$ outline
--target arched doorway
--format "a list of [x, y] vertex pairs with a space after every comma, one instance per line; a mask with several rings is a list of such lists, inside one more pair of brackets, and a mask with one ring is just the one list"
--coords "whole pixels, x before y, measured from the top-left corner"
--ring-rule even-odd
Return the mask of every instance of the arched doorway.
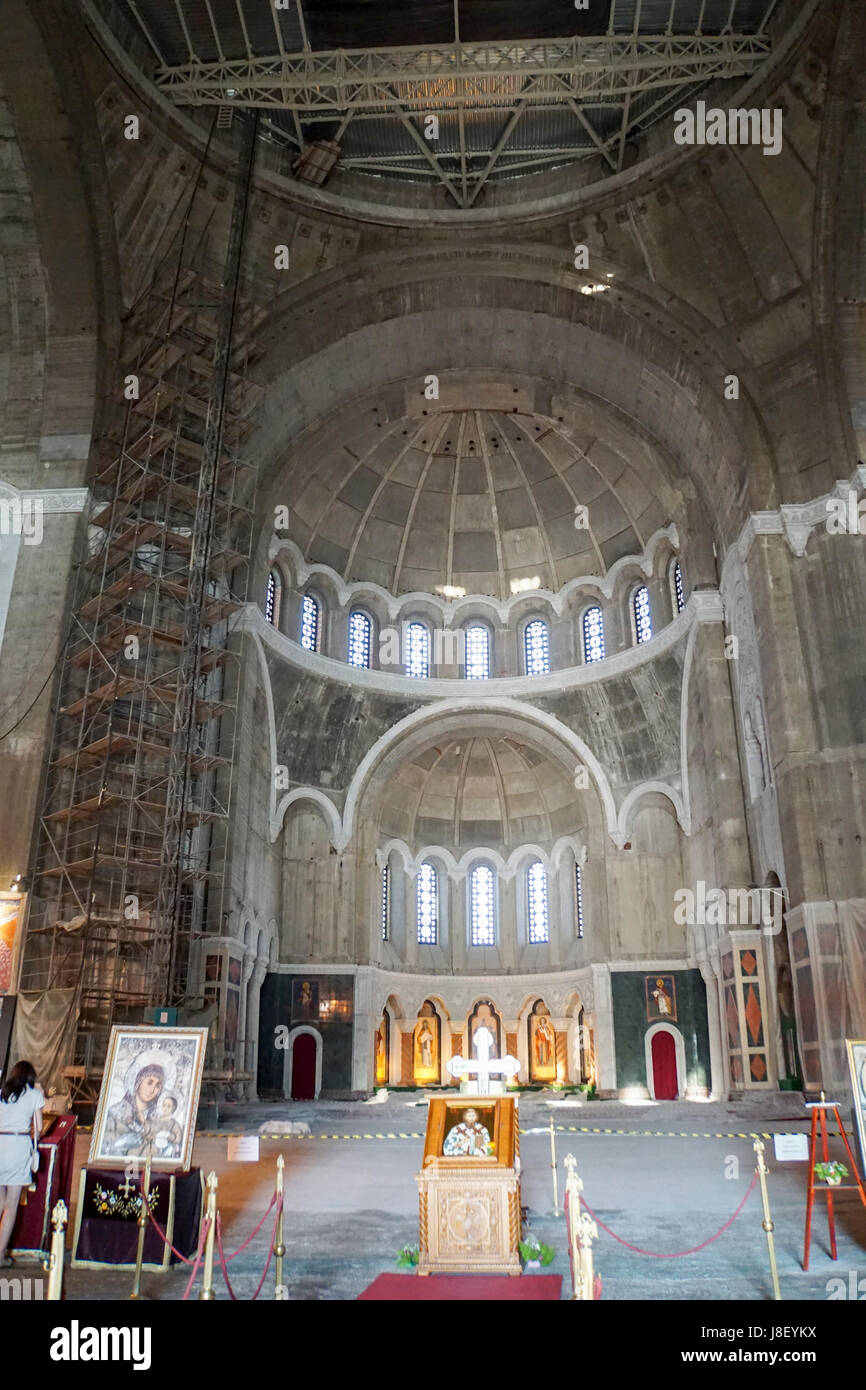
[[676, 1099], [678, 1095], [676, 1064], [676, 1052], [673, 1038], [669, 1033], [659, 1032], [652, 1038], [651, 1046], [653, 1077], [653, 1088], [656, 1100], [669, 1100]]
[[668, 1023], [658, 1023], [648, 1030], [645, 1036], [645, 1048], [647, 1085], [651, 1097], [656, 1100], [676, 1100], [684, 1093], [686, 1080], [684, 1040], [680, 1031]]
[[322, 1037], [318, 1031], [308, 1026], [299, 1026], [290, 1032], [287, 1042], [283, 1090], [284, 1096], [293, 1100], [306, 1100], [317, 1099], [321, 1090], [322, 1074]]
[[292, 1051], [292, 1068], [291, 1099], [296, 1100], [310, 1100], [315, 1098], [316, 1047], [315, 1040], [308, 1034], [299, 1034], [294, 1041]]

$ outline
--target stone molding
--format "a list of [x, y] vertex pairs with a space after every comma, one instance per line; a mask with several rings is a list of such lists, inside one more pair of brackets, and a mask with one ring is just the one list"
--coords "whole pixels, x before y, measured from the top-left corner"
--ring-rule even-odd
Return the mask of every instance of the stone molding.
[[558, 839], [549, 852], [533, 842], [514, 847], [506, 859], [498, 850], [480, 846], [468, 850], [457, 860], [450, 848], [431, 844], [414, 853], [403, 839], [391, 839], [376, 850], [376, 867], [383, 868], [393, 852], [399, 854], [405, 870], [410, 876], [416, 875], [424, 861], [429, 860], [444, 868], [449, 878], [458, 883], [465, 880], [471, 867], [477, 862], [488, 859], [502, 879], [510, 880], [523, 868], [536, 861], [541, 861], [549, 873], [559, 869], [565, 856], [570, 853], [577, 865], [585, 866], [587, 852], [585, 845], [574, 836], [563, 836]]
[[737, 553], [744, 564], [754, 543], [759, 535], [783, 535], [792, 553], [800, 559], [805, 555], [809, 539], [815, 530], [826, 523], [828, 516], [828, 504], [831, 500], [847, 498], [848, 492], [866, 490], [866, 464], [859, 463], [849, 479], [837, 479], [831, 491], [805, 503], [783, 504], [778, 509], [751, 513], [744, 525], [737, 541], [726, 557], [723, 569], [723, 580], [732, 553]]
[[547, 589], [523, 590], [502, 601], [489, 595], [471, 593], [456, 599], [447, 599], [439, 595], [416, 591], [395, 596], [383, 587], [371, 581], [346, 582], [329, 566], [320, 563], [308, 564], [294, 541], [272, 535], [268, 549], [268, 565], [278, 562], [282, 553], [289, 556], [297, 584], [301, 588], [318, 575], [325, 579], [337, 594], [339, 603], [347, 609], [366, 594], [375, 596], [395, 622], [407, 619], [420, 604], [440, 612], [442, 628], [458, 628], [480, 608], [494, 612], [503, 626], [509, 625], [514, 608], [534, 602], [547, 608], [558, 617], [563, 615], [573, 594], [588, 588], [611, 601], [624, 573], [637, 568], [648, 578], [652, 578], [658, 549], [668, 543], [675, 553], [680, 549], [677, 526], [671, 522], [667, 527], [657, 530], [649, 539], [642, 553], [623, 556], [613, 564], [604, 576], [585, 574], [571, 579], [556, 592]]

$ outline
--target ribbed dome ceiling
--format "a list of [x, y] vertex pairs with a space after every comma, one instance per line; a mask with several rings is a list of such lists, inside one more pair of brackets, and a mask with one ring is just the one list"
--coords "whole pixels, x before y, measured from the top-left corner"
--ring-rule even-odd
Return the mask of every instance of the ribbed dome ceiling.
[[[560, 589], [568, 580], [583, 574], [603, 575], [620, 557], [641, 552], [652, 533], [669, 522], [657, 497], [623, 455], [598, 439], [581, 447], [559, 425], [542, 416], [481, 410], [464, 410], [374, 423], [368, 435], [340, 443], [332, 438], [323, 453], [305, 458], [303, 486], [292, 507], [290, 533], [309, 562], [327, 564], [348, 581], [373, 581], [395, 594], [415, 591], [442, 593], [445, 588], [506, 598], [523, 588]], [[575, 506], [588, 507], [589, 530], [575, 527]]]
[[383, 792], [380, 829], [384, 836], [402, 838], [416, 850], [428, 844], [444, 846], [460, 852], [475, 846], [509, 849], [525, 843], [551, 844], [561, 835], [574, 833], [583, 823], [580, 800], [566, 772], [546, 757], [509, 736], [470, 737], [441, 741], [403, 764]]

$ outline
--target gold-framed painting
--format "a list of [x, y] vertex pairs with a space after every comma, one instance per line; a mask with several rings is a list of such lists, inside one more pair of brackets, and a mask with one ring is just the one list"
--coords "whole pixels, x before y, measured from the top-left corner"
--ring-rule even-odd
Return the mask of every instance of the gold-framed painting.
[[866, 1040], [854, 1040], [846, 1039], [846, 1046], [853, 1093], [853, 1114], [858, 1134], [861, 1158], [861, 1168], [866, 1169]]
[[163, 1027], [115, 1025], [112, 1030], [87, 1163], [107, 1167], [150, 1159], [153, 1169], [180, 1169], [187, 1172], [190, 1167], [208, 1031], [208, 1027]]
[[662, 1020], [677, 1022], [676, 982], [673, 974], [654, 974], [645, 976], [646, 1016], [648, 1023]]
[[15, 988], [15, 968], [16, 944], [24, 919], [28, 895], [26, 893], [10, 891], [0, 893], [0, 995], [12, 993]]

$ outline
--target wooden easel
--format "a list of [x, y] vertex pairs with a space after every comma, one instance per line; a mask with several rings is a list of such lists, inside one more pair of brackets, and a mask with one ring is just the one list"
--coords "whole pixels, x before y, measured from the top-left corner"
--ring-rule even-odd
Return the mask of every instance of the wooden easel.
[[[836, 1103], [826, 1101], [825, 1093], [821, 1091], [819, 1101], [807, 1103], [807, 1108], [812, 1110], [810, 1142], [803, 1270], [808, 1271], [810, 1248], [812, 1217], [815, 1191], [826, 1191], [828, 1222], [832, 1260], [837, 1260], [837, 1250], [833, 1204], [834, 1194], [842, 1190], [857, 1190], [862, 1201], [866, 1206], [866, 1192]], [[827, 1119], [827, 1110], [832, 1112], [845, 1147], [854, 1181], [831, 1186], [816, 1180], [815, 1173], [819, 1127], [820, 1127], [822, 1162], [829, 1162]]]

